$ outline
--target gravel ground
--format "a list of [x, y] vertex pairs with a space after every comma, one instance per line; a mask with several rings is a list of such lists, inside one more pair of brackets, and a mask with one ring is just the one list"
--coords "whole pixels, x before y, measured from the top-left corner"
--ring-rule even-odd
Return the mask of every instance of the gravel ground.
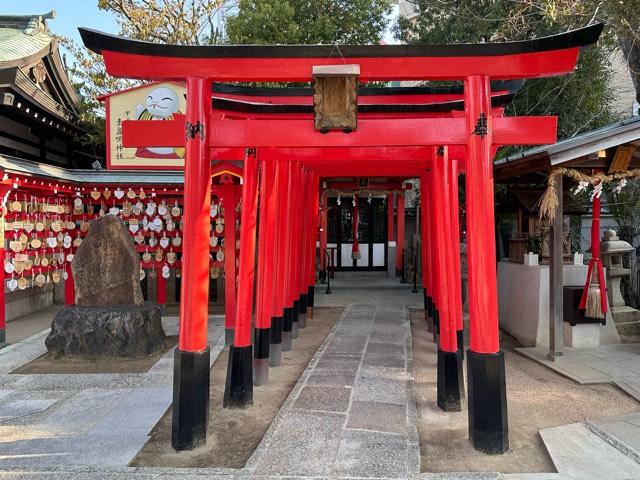
[[503, 455], [490, 456], [476, 451], [468, 441], [466, 402], [460, 412], [443, 412], [436, 407], [436, 348], [432, 341], [432, 334], [427, 331], [423, 311], [415, 309], [411, 314], [415, 386], [418, 415], [418, 425], [421, 453], [421, 470], [427, 472], [495, 472], [508, 473], [531, 472], [556, 472], [538, 432], [542, 429], [611, 416], [640, 411], [640, 403], [613, 385], [580, 385], [516, 353], [513, 348], [521, 347], [515, 339], [504, 334], [501, 339], [501, 348], [505, 353], [510, 443], [510, 451]]

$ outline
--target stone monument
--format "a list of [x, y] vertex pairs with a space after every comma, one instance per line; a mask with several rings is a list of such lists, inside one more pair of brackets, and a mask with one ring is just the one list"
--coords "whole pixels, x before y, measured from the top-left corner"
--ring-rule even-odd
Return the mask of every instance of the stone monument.
[[607, 294], [612, 316], [621, 337], [628, 336], [635, 336], [640, 335], [640, 311], [626, 304], [621, 291], [621, 282], [622, 278], [630, 275], [630, 269], [624, 267], [623, 260], [623, 256], [635, 250], [629, 243], [620, 239], [615, 230], [605, 230], [601, 244], [601, 256], [606, 274]]
[[141, 358], [163, 350], [165, 334], [162, 327], [160, 307], [145, 304], [140, 286], [138, 255], [122, 220], [112, 215], [107, 215], [92, 222], [88, 233], [76, 253], [71, 264], [75, 287], [75, 305], [64, 307], [55, 317], [45, 343], [49, 352], [64, 356]]

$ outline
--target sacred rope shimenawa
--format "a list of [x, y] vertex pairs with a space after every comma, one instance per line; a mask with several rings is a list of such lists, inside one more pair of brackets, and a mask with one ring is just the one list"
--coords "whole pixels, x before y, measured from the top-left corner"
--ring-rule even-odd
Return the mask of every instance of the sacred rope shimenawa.
[[556, 191], [556, 183], [559, 176], [564, 175], [578, 182], [583, 185], [589, 184], [595, 187], [613, 181], [636, 177], [640, 177], [640, 169], [635, 169], [617, 173], [609, 174], [598, 172], [588, 175], [578, 170], [564, 167], [556, 167], [551, 170], [547, 182], [547, 187], [540, 200], [540, 219], [552, 223], [555, 218], [556, 211], [559, 204], [559, 200]]

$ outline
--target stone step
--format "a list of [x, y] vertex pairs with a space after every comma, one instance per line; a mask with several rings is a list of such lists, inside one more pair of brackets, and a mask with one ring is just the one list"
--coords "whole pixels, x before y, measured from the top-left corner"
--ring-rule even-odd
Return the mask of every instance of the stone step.
[[613, 316], [615, 323], [619, 323], [636, 322], [640, 321], [640, 311], [629, 306], [625, 306], [611, 307], [611, 312]]
[[636, 457], [634, 449], [619, 441], [615, 443], [607, 440], [601, 435], [593, 433], [603, 429], [597, 429], [591, 424], [574, 423], [569, 425], [541, 430], [540, 434], [558, 473], [568, 476], [586, 480], [591, 479], [623, 480], [640, 477], [640, 459]]
[[619, 335], [640, 335], [640, 322], [623, 322], [615, 324]]

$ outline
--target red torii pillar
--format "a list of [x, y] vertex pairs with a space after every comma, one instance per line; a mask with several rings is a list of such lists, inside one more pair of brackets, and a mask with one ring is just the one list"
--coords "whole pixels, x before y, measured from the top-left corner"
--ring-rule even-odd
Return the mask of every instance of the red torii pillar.
[[432, 192], [433, 204], [433, 214], [436, 219], [437, 227], [433, 234], [436, 241], [436, 280], [439, 284], [437, 301], [439, 308], [440, 333], [438, 346], [437, 391], [437, 406], [445, 411], [460, 411], [460, 384], [459, 373], [462, 368], [461, 358], [458, 351], [455, 312], [455, 303], [456, 299], [452, 289], [453, 269], [452, 249], [450, 244], [451, 236], [451, 196], [448, 153], [446, 147], [437, 147], [434, 156], [430, 188]]
[[219, 202], [224, 208], [225, 219], [224, 232], [224, 259], [225, 303], [225, 344], [230, 346], [233, 342], [236, 313], [236, 237], [236, 223], [235, 210], [237, 202], [236, 199], [236, 186], [230, 178], [231, 183], [220, 184], [219, 189]]
[[306, 328], [308, 297], [308, 288], [309, 264], [311, 256], [309, 238], [311, 235], [309, 228], [312, 222], [312, 218], [311, 211], [312, 207], [311, 203], [312, 187], [312, 173], [306, 169], [302, 170], [302, 183], [304, 187], [301, 212], [301, 227], [300, 238], [301, 242], [300, 249], [300, 256], [298, 288], [299, 295], [298, 314], [298, 327], [301, 329]]
[[255, 149], [248, 149], [244, 164], [242, 196], [241, 229], [240, 246], [241, 250], [239, 270], [239, 279], [234, 337], [234, 343], [230, 348], [223, 406], [227, 408], [242, 408], [253, 403], [253, 348], [251, 339], [255, 254], [258, 193], [258, 166]]
[[[448, 176], [450, 177], [449, 188], [449, 192], [451, 205], [450, 212], [451, 217], [450, 232], [450, 252], [453, 263], [451, 282], [450, 287], [455, 298], [453, 305], [453, 312], [457, 333], [457, 340], [458, 350], [463, 360], [464, 358], [464, 341], [462, 301], [461, 267], [460, 254], [460, 237], [459, 212], [458, 161], [450, 158], [447, 164], [448, 168]], [[461, 370], [460, 375], [461, 384], [463, 385], [463, 375]], [[464, 387], [461, 387], [461, 393], [464, 393]]]
[[207, 343], [210, 215], [211, 186], [209, 149], [205, 138], [211, 113], [211, 80], [189, 77], [186, 83], [187, 98], [186, 119], [186, 150], [184, 184], [184, 244], [189, 246], [183, 250], [182, 265], [182, 292], [180, 308], [179, 340], [174, 356], [174, 383], [172, 421], [172, 447], [177, 450], [193, 449], [206, 441], [209, 402], [210, 352]]
[[271, 320], [273, 305], [273, 287], [275, 279], [274, 263], [276, 226], [276, 163], [261, 161], [259, 224], [258, 253], [258, 268], [256, 286], [256, 319], [254, 333], [254, 345], [255, 343], [253, 378], [254, 385], [263, 385], [267, 383], [268, 379], [271, 333]]
[[292, 239], [293, 233], [293, 219], [294, 185], [295, 181], [294, 176], [295, 165], [291, 162], [286, 163], [287, 177], [287, 181], [284, 192], [283, 213], [284, 218], [282, 223], [283, 235], [281, 267], [282, 268], [283, 308], [282, 351], [291, 351], [292, 343], [293, 315], [292, 283], [291, 272], [293, 268], [291, 251], [293, 243]]
[[428, 190], [428, 183], [426, 171], [420, 178], [421, 184], [421, 193], [420, 197], [421, 209], [421, 240], [422, 272], [425, 319], [429, 324], [429, 328], [434, 329], [432, 309], [432, 275], [431, 266], [432, 262], [431, 255], [431, 237], [432, 233], [430, 227], [430, 216], [432, 213], [429, 205], [430, 193]]
[[[309, 227], [310, 232], [309, 245], [310, 258], [308, 266], [309, 269], [308, 274], [307, 309], [307, 318], [312, 320], [315, 301], [316, 264], [316, 244], [318, 237], [319, 224], [318, 226], [320, 213], [319, 208], [319, 195], [320, 191], [319, 178], [314, 172], [311, 176], [311, 181], [312, 185], [311, 190], [311, 221]], [[320, 250], [320, 258], [322, 258], [322, 250]]]
[[404, 264], [404, 257], [405, 231], [405, 201], [404, 190], [399, 193], [397, 199], [397, 235], [396, 258], [396, 275], [402, 275]]
[[470, 346], [467, 359], [469, 437], [475, 448], [488, 453], [505, 453], [509, 448], [504, 354], [499, 349], [495, 240], [492, 137], [494, 120], [491, 115], [490, 80], [488, 76], [473, 75], [466, 78], [464, 84], [467, 127], [467, 144], [466, 187], [470, 330]]
[[289, 167], [287, 163], [281, 162], [276, 162], [275, 213], [276, 229], [274, 259], [275, 281], [273, 287], [273, 302], [272, 309], [269, 362], [271, 367], [275, 367], [281, 365], [281, 354], [283, 347], [283, 331], [285, 300], [285, 263], [286, 253], [285, 249], [287, 230], [286, 217], [288, 190], [288, 175]]

